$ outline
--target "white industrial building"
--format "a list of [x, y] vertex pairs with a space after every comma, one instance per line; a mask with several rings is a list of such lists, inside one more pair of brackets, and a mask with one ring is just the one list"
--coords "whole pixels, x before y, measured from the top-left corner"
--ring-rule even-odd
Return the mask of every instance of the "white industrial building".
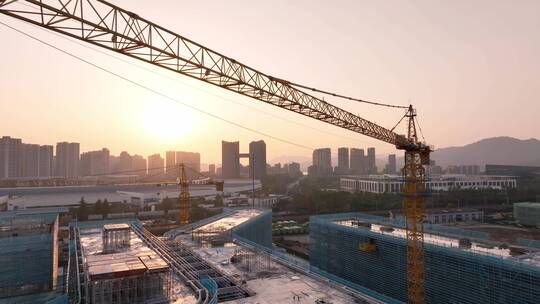
[[[456, 175], [440, 175], [442, 176], [432, 177], [426, 181], [426, 189], [433, 191], [447, 191], [453, 189], [503, 189], [516, 188], [517, 182], [516, 177], [504, 176], [494, 176], [480, 175], [476, 176]], [[394, 175], [371, 175], [369, 176], [349, 176], [340, 178], [340, 188], [342, 191], [353, 192], [388, 193], [401, 193], [404, 181], [400, 176]]]
[[[432, 209], [424, 211], [424, 222], [432, 224], [445, 224], [460, 223], [483, 222], [484, 218], [484, 213], [482, 210], [465, 208], [467, 209], [455, 208], [457, 209]], [[390, 211], [389, 214], [390, 218], [395, 219], [403, 219], [402, 211], [400, 210], [398, 211]]]

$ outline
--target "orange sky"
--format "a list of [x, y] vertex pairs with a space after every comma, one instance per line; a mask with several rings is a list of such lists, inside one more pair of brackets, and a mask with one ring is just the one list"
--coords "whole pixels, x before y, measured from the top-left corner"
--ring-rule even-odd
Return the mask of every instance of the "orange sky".
[[[175, 1], [116, 1], [112, 2], [187, 37], [268, 74], [293, 81], [365, 99], [391, 103], [407, 104], [410, 100], [418, 109], [420, 124], [428, 142], [438, 147], [466, 144], [485, 137], [504, 135], [521, 138], [540, 137], [540, 34], [540, 2], [534, 1]], [[0, 134], [23, 138], [24, 142], [48, 144], [66, 140], [80, 142], [82, 151], [108, 147], [116, 155], [122, 150], [145, 155], [172, 149], [202, 152], [202, 162], [214, 162], [220, 160], [220, 140], [241, 140], [241, 150], [247, 150], [248, 141], [262, 139], [266, 140], [269, 159], [282, 155], [311, 155], [311, 151], [267, 138], [208, 117], [143, 90], [0, 26], [3, 45], [0, 49], [0, 114], [3, 122]], [[86, 48], [1, 14], [0, 20], [37, 37], [192, 105], [255, 129], [310, 147], [360, 147], [375, 146], [381, 154], [395, 151], [392, 146], [207, 85], [185, 77], [128, 59], [129, 64]], [[326, 100], [390, 129], [399, 119], [402, 112], [326, 98]], [[148, 72], [137, 66], [143, 66], [159, 75]]]

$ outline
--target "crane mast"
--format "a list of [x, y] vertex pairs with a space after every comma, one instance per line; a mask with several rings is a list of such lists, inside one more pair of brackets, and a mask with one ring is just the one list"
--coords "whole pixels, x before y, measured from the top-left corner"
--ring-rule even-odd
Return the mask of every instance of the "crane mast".
[[[0, 0], [0, 13], [62, 34], [205, 82], [305, 116], [395, 145], [397, 149], [405, 150], [405, 165], [403, 169], [404, 187], [404, 198], [403, 207], [406, 220], [407, 240], [408, 303], [424, 303], [423, 228], [422, 223], [424, 212], [425, 173], [423, 165], [429, 164], [430, 147], [419, 141], [416, 133], [415, 110], [410, 106], [407, 111], [408, 127], [408, 135], [401, 135], [298, 89], [299, 85], [268, 75], [212, 50], [110, 3], [100, 0]], [[183, 186], [181, 185], [180, 201], [182, 205]], [[187, 217], [180, 222], [187, 222]]]
[[180, 187], [180, 191], [178, 200], [179, 204], [180, 213], [179, 218], [180, 225], [185, 225], [189, 223], [189, 211], [190, 205], [189, 182], [187, 178], [185, 166], [182, 162], [178, 166], [178, 183]]

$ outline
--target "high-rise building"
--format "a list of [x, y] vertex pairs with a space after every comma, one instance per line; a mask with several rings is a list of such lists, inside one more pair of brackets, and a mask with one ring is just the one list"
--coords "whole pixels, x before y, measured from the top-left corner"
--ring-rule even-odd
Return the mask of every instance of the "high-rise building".
[[250, 178], [262, 179], [267, 175], [266, 168], [266, 143], [262, 140], [254, 141], [249, 144], [249, 151], [250, 159], [249, 158], [250, 175], [249, 173]]
[[22, 144], [23, 149], [23, 177], [39, 177], [40, 150], [40, 146], [36, 144]]
[[119, 156], [118, 169], [119, 174], [120, 173], [125, 172], [127, 173], [124, 174], [130, 174], [130, 172], [126, 172], [126, 171], [132, 171], [133, 169], [133, 161], [132, 157], [128, 152], [124, 151], [122, 151]]
[[110, 156], [110, 151], [106, 148], [102, 148], [102, 150], [93, 152], [92, 165], [92, 174], [108, 174], [110, 171], [110, 166], [109, 162]]
[[479, 175], [480, 170], [478, 165], [461, 165], [460, 168], [461, 174], [470, 175]]
[[132, 166], [133, 174], [141, 176], [143, 176], [147, 174], [147, 162], [145, 158], [143, 156], [139, 155], [133, 155], [132, 158]]
[[239, 178], [240, 176], [239, 145], [239, 141], [233, 142], [222, 141], [222, 178]]
[[110, 155], [109, 160], [109, 165], [110, 171], [109, 169], [109, 174], [116, 174], [116, 172], [120, 172], [119, 167], [120, 161], [120, 157], [118, 156]]
[[53, 152], [53, 146], [49, 145], [41, 145], [39, 151], [39, 177], [49, 177], [53, 176], [54, 169], [53, 164], [54, 153]]
[[81, 154], [80, 167], [81, 175], [85, 176], [96, 175], [108, 174], [110, 171], [110, 153], [108, 149], [104, 148], [102, 150], [85, 152]]
[[56, 159], [55, 157], [56, 170], [55, 175], [62, 177], [79, 177], [80, 148], [80, 144], [78, 143], [59, 142], [56, 146]]
[[285, 163], [282, 168], [282, 173], [284, 174], [288, 174], [289, 172], [289, 164], [287, 163]]
[[349, 168], [350, 170], [349, 163], [349, 148], [343, 147], [339, 148], [338, 149], [338, 164], [336, 168], [337, 174], [345, 174], [349, 173]]
[[367, 175], [368, 174], [376, 174], [377, 172], [376, 162], [375, 149], [374, 147], [370, 147], [367, 151], [367, 157], [365, 158], [366, 164], [365, 166]]
[[210, 164], [209, 167], [208, 171], [210, 175], [216, 175], [216, 165], [214, 164]]
[[8, 136], [3, 136], [5, 137], [0, 138], [0, 179], [5, 179], [21, 177], [23, 174], [23, 146], [21, 139], [12, 138]]
[[313, 167], [312, 172], [319, 175], [328, 175], [332, 174], [331, 153], [331, 148], [321, 148], [313, 151], [313, 159], [312, 163]]
[[164, 173], [165, 160], [159, 155], [161, 154], [154, 154], [149, 156], [148, 157], [148, 174], [152, 175], [156, 175]]
[[388, 164], [387, 168], [386, 173], [391, 174], [395, 174], [397, 173], [396, 156], [395, 154], [390, 154], [388, 157]]
[[168, 173], [174, 173], [174, 175], [177, 171], [176, 168], [176, 152], [174, 151], [166, 151], [165, 162], [166, 166], [166, 170], [164, 170]]
[[200, 153], [194, 152], [177, 151], [176, 154], [176, 164], [184, 163], [183, 164], [187, 167], [186, 174], [187, 172], [188, 177], [194, 177], [200, 173], [200, 168], [201, 164], [200, 157]]
[[80, 156], [80, 172], [81, 176], [88, 176], [92, 175], [91, 170], [91, 162], [92, 164], [91, 157], [91, 152], [82, 152]]
[[289, 164], [288, 169], [288, 174], [293, 177], [298, 177], [303, 175], [301, 171], [300, 164], [296, 162], [293, 162]]
[[350, 165], [351, 173], [353, 174], [360, 175], [365, 174], [365, 165], [364, 167], [365, 159], [364, 150], [362, 149], [352, 148], [350, 152]]
[[[281, 174], [288, 173], [288, 166], [286, 163], [283, 168], [280, 162], [272, 166], [268, 166], [268, 174], [271, 175], [276, 175]], [[285, 169], [284, 167], [286, 166], [287, 168]]]
[[480, 172], [480, 167], [477, 165], [461, 165], [457, 166], [455, 165], [451, 165], [446, 168], [446, 173], [449, 174], [455, 174], [474, 175], [478, 175]]

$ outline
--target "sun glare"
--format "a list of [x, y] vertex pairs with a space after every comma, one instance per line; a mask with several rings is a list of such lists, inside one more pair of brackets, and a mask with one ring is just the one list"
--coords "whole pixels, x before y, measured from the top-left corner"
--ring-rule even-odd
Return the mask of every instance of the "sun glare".
[[181, 139], [185, 139], [191, 132], [193, 130], [197, 120], [195, 114], [190, 110], [178, 105], [162, 103], [150, 103], [144, 108], [141, 119], [141, 123], [145, 132], [156, 139], [167, 143], [176, 141]]

